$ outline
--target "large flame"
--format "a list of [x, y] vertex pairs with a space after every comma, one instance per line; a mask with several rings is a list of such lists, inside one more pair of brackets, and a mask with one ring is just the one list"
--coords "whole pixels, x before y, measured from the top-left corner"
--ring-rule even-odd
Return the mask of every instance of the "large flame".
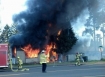
[[[53, 58], [52, 60], [53, 62], [57, 60], [58, 58], [58, 54], [53, 50], [51, 56], [52, 54]], [[56, 48], [56, 44], [54, 42], [53, 49], [57, 49]]]
[[30, 44], [28, 45], [23, 48], [21, 48], [25, 53], [26, 57], [29, 58], [33, 58], [38, 57], [38, 52], [39, 54], [40, 49], [32, 49], [31, 45]]
[[52, 44], [48, 45], [46, 47], [46, 52], [45, 52], [47, 56], [47, 62], [51, 61], [50, 60], [50, 53], [52, 48]]
[[[54, 61], [56, 61], [58, 58], [58, 54], [53, 50], [56, 49], [56, 44], [53, 42], [51, 43], [45, 46], [47, 47], [45, 47], [46, 51], [45, 53], [47, 56], [47, 62]], [[26, 47], [21, 48], [24, 52], [26, 57], [29, 58], [33, 58], [38, 57], [38, 55], [40, 51], [40, 49], [33, 49], [31, 45], [30, 44], [28, 45], [24, 46]], [[14, 53], [13, 51], [14, 56], [16, 56], [16, 48], [13, 49]], [[61, 29], [58, 33], [58, 37], [60, 35], [61, 31]]]
[[[53, 50], [51, 50], [56, 48], [55, 43], [50, 43], [52, 44], [46, 45], [46, 49], [45, 47], [46, 51], [45, 53], [47, 56], [47, 62], [50, 62], [51, 59], [50, 59], [53, 55], [54, 58], [51, 60], [53, 61], [57, 60], [57, 53]], [[33, 49], [30, 44], [22, 48], [21, 49], [25, 52], [25, 56], [28, 58], [33, 58], [38, 57], [39, 51], [40, 53], [40, 49]], [[14, 52], [13, 52], [16, 57], [16, 48], [14, 48]]]

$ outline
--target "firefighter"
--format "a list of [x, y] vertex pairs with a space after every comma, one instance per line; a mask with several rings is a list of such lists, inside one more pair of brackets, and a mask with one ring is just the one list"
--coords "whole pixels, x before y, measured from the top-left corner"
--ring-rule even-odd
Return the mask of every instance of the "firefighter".
[[22, 69], [22, 65], [23, 63], [21, 59], [19, 58], [21, 57], [17, 57], [18, 66], [18, 70], [21, 70]]
[[76, 54], [76, 64], [74, 65], [80, 65], [80, 60], [81, 54], [77, 53]]
[[42, 66], [42, 73], [46, 73], [47, 61], [47, 57], [45, 53], [45, 49], [44, 51], [43, 49], [40, 55], [40, 63]]
[[84, 58], [83, 60], [84, 53], [79, 53], [81, 54], [80, 58], [82, 62], [83, 64], [84, 62]]

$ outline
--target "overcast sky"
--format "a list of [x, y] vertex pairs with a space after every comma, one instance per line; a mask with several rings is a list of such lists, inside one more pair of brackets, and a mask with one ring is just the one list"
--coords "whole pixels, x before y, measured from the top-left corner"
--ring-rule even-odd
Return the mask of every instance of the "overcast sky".
[[26, 0], [0, 0], [0, 19], [1, 21], [0, 28], [2, 28], [7, 24], [9, 24], [9, 26], [13, 23], [12, 18], [12, 17], [14, 14], [18, 14], [20, 12], [24, 10], [26, 10], [27, 7], [25, 5]]

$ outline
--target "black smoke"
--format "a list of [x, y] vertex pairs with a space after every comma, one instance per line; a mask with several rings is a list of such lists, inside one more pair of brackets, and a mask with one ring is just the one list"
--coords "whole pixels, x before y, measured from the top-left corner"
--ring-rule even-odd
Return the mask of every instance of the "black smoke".
[[9, 41], [9, 42], [12, 46], [21, 47], [25, 46], [29, 44], [31, 44], [33, 48], [40, 48], [47, 44], [49, 39], [49, 36], [57, 33], [59, 30], [68, 28], [70, 25], [67, 24], [72, 20], [75, 19], [80, 15], [81, 11], [88, 7], [90, 8], [91, 7], [95, 5], [93, 4], [95, 4], [97, 0], [27, 0], [26, 4], [28, 8], [26, 11], [19, 13], [21, 14], [15, 15], [14, 14], [13, 19], [14, 23], [18, 23], [17, 27], [18, 33], [19, 34], [15, 34], [17, 35], [11, 37]]

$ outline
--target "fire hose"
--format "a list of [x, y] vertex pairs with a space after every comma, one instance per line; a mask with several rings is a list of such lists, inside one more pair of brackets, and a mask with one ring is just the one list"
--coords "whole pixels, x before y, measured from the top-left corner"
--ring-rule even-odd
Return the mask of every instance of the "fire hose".
[[17, 69], [14, 69], [13, 67], [12, 60], [10, 56], [11, 55], [7, 55], [9, 56], [9, 63], [11, 71], [15, 72], [22, 71], [29, 71], [29, 69], [27, 68], [22, 68], [21, 70]]

